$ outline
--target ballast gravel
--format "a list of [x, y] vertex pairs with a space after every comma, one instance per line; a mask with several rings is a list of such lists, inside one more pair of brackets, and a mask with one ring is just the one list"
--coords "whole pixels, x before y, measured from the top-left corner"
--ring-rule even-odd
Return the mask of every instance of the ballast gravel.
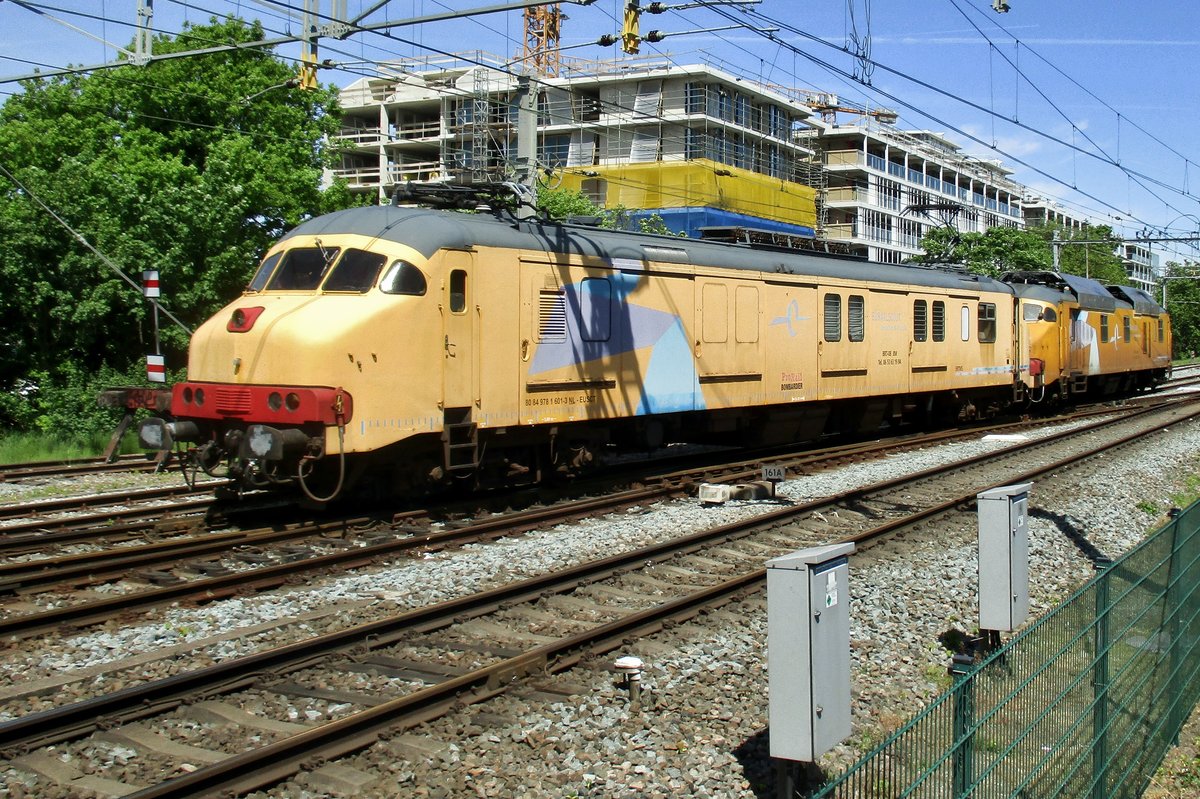
[[[486, 704], [485, 710], [511, 720], [511, 725], [468, 725], [450, 716], [419, 731], [440, 744], [436, 757], [399, 759], [385, 739], [357, 756], [360, 767], [382, 776], [363, 796], [628, 796], [759, 797], [771, 795], [766, 739], [765, 602], [760, 595], [720, 612], [702, 624], [681, 626], [628, 653], [645, 660], [641, 711], [631, 710], [627, 693], [605, 667], [582, 667], [562, 678], [587, 690], [567, 704], [514, 695]], [[327, 578], [300, 588], [147, 614], [146, 623], [22, 642], [0, 653], [0, 690], [10, 693], [40, 681], [57, 684], [71, 673], [81, 678], [57, 687], [55, 695], [3, 702], [0, 720], [171, 673], [174, 667], [153, 654], [173, 648], [189, 666], [219, 661], [409, 607], [421, 606], [770, 510], [770, 506], [738, 502], [706, 508], [693, 501], [674, 501], [487, 544], [428, 554], [422, 561]], [[937, 638], [949, 629], [974, 630], [977, 531], [972, 521], [945, 525], [936, 538], [878, 546], [850, 559], [853, 736], [822, 759], [821, 766], [836, 773], [947, 687], [948, 654]], [[1156, 525], [1190, 478], [1200, 474], [1200, 424], [1183, 423], [1151, 441], [1035, 485], [1031, 498], [1031, 596], [1034, 616], [1052, 607], [1092, 574], [1092, 565], [1064, 535], [1063, 525], [1073, 526], [1109, 557], [1118, 556]], [[781, 483], [781, 495], [799, 502], [1010, 445], [1005, 441], [974, 441], [942, 445]], [[276, 797], [332, 797], [314, 775], [302, 774], [259, 795]], [[23, 784], [28, 775], [0, 764], [0, 797]], [[114, 668], [138, 652], [143, 659], [130, 673]], [[887, 555], [892, 546], [903, 546], [904, 557]]]

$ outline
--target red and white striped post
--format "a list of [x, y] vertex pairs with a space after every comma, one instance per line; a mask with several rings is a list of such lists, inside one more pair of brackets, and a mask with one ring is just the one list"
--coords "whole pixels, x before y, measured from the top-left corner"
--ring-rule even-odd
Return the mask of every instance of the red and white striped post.
[[147, 370], [147, 378], [150, 382], [165, 383], [166, 379], [164, 358], [161, 354], [158, 312], [158, 299], [161, 295], [159, 281], [159, 274], [157, 270], [144, 270], [142, 274], [144, 296], [152, 302], [155, 339], [155, 354], [146, 356]]
[[165, 362], [164, 356], [156, 354], [146, 356], [147, 379], [151, 382], [166, 383]]
[[144, 270], [142, 274], [143, 282], [143, 294], [148, 298], [156, 298], [160, 297], [159, 274], [157, 270]]

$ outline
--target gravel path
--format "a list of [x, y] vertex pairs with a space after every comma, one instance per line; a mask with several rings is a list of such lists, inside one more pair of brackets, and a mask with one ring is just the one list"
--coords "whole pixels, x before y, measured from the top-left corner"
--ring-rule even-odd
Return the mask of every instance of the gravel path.
[[[704, 624], [682, 626], [630, 650], [646, 662], [642, 712], [633, 712], [605, 662], [570, 671], [559, 680], [583, 692], [570, 703], [555, 702], [535, 692], [517, 694], [427, 725], [417, 734], [430, 741], [430, 757], [413, 757], [405, 736], [380, 742], [345, 764], [388, 775], [362, 796], [623, 796], [764, 797], [772, 795], [766, 753], [765, 600], [760, 595], [708, 617]], [[764, 506], [741, 502], [707, 508], [681, 500], [458, 551], [435, 553], [418, 562], [334, 577], [298, 589], [147, 614], [145, 623], [14, 644], [0, 654], [0, 687], [12, 692], [37, 683], [55, 686], [53, 696], [4, 703], [3, 718], [107, 690], [143, 676], [170, 673], [170, 662], [132, 663], [131, 656], [173, 648], [186, 663], [221, 660], [391, 610], [423, 605], [544, 571], [762, 512]], [[975, 617], [975, 525], [973, 519], [941, 528], [937, 539], [918, 546], [911, 540], [876, 547], [851, 558], [853, 737], [821, 761], [835, 771], [879, 740], [947, 686], [947, 654], [936, 638], [950, 628], [972, 631]], [[1068, 520], [1109, 556], [1118, 556], [1158, 521], [1189, 478], [1199, 474], [1200, 424], [1182, 424], [1152, 442], [1035, 485], [1031, 496], [1031, 596], [1035, 615], [1051, 607], [1091, 575], [1091, 565], [1065, 537], [1055, 518]], [[804, 501], [898, 474], [956, 460], [1007, 443], [981, 440], [935, 447], [786, 482], [779, 493]], [[331, 795], [320, 777], [306, 773], [261, 795], [317, 798]], [[12, 769], [0, 771], [0, 796], [19, 795], [25, 776]], [[113, 671], [123, 664], [140, 676]], [[477, 712], [486, 714], [486, 723], [471, 722]], [[903, 546], [904, 558], [888, 553]]]

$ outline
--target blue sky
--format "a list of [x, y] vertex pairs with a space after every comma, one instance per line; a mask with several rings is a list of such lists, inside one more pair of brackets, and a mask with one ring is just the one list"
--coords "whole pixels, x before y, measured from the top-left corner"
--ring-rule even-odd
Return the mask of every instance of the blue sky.
[[[835, 93], [850, 103], [898, 110], [900, 127], [941, 132], [979, 158], [999, 158], [1022, 184], [1130, 237], [1146, 228], [1186, 235], [1200, 230], [1200, 4], [1192, 0], [1144, 0], [1138, 3], [1010, 0], [1007, 14], [992, 11], [992, 0], [764, 0], [742, 12], [735, 7], [678, 9], [643, 17], [642, 30], [659, 29], [671, 35], [657, 45], [644, 44], [641, 52], [681, 64], [706, 61], [764, 82]], [[344, 85], [370, 69], [369, 62], [430, 53], [481, 50], [503, 57], [518, 54], [523, 36], [520, 11], [395, 29], [392, 37], [359, 33], [342, 42], [326, 40], [322, 55], [345, 65], [344, 70], [324, 72], [321, 77]], [[115, 58], [113, 49], [11, 2], [0, 2], [0, 79], [25, 74], [36, 65], [98, 64]], [[299, 17], [288, 19], [284, 0], [155, 0], [155, 29], [174, 34], [185, 20], [204, 22], [214, 13], [261, 19], [271, 34], [300, 31]], [[32, 4], [101, 38], [126, 45], [132, 38], [138, 0], [29, 0]], [[587, 8], [567, 3], [561, 41], [573, 58], [613, 58], [619, 50], [587, 45], [603, 33], [618, 33], [625, 0], [597, 0]], [[373, 22], [502, 4], [502, 0], [395, 0], [366, 19]], [[865, 86], [862, 65], [843, 49], [854, 33], [870, 42], [870, 58], [876, 63]], [[689, 32], [733, 25], [727, 15], [751, 27], [783, 23], [773, 40], [746, 27], [702, 34]], [[1164, 258], [1197, 257], [1190, 245], [1163, 246]], [[352, 16], [374, 4], [374, 0], [346, 0]], [[10, 82], [0, 84], [0, 99], [18, 88]], [[669, 7], [689, 0], [668, 0]]]

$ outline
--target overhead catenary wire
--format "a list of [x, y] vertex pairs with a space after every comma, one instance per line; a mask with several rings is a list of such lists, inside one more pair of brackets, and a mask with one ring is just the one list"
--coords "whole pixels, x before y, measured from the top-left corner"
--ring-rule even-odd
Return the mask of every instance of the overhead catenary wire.
[[[955, 0], [950, 0], [951, 5], [955, 7], [983, 39], [988, 42], [990, 52], [997, 52], [1020, 77], [1024, 78], [1031, 88], [1065, 121], [1071, 125], [1073, 138], [1077, 131], [1103, 158], [1101, 160], [1119, 168], [1149, 193], [1153, 194], [1141, 181], [1142, 175], [1120, 164], [1119, 151], [1116, 157], [1111, 155], [1090, 135], [1078, 127], [1063, 110], [1006, 55], [1000, 51], [985, 33], [964, 13]], [[1013, 123], [1018, 123], [1015, 117], [1010, 119], [1003, 116], [999, 117]], [[996, 119], [999, 115], [991, 111], [991, 119]], [[1078, 152], [1087, 153], [1087, 149], [1079, 148]], [[1172, 188], [1163, 183], [1157, 184], [1167, 188]]]
[[[1015, 162], [1032, 169], [1040, 175], [1061, 185], [1070, 187], [1074, 185], [1076, 181], [1069, 181], [1063, 180], [1047, 171], [1036, 168], [1021, 159], [1015, 157], [1001, 150], [997, 150]], [[428, 52], [439, 53], [445, 55], [452, 55], [436, 48], [431, 48], [421, 43], [407, 39], [403, 39], [392, 34], [386, 37], [391, 41]], [[1128, 215], [1128, 212], [1086, 192], [1080, 192], [1081, 195], [1088, 198], [1113, 211], [1120, 211]], [[910, 108], [917, 113], [927, 117], [941, 124], [946, 124], [935, 117], [923, 113], [920, 108], [906, 104], [905, 107]], [[947, 126], [984, 146], [989, 147], [988, 143], [970, 135], [952, 126]], [[170, 0], [183, 6], [199, 9], [199, 6], [191, 3], [187, 3], [180, 0]], [[273, 2], [274, 5], [290, 9], [294, 8], [287, 4], [281, 3], [276, 0], [268, 0]], [[777, 21], [763, 15], [758, 15], [759, 17], [767, 20], [772, 24], [777, 24]], [[1172, 190], [1174, 189], [1169, 185], [1158, 181], [1153, 185], [1159, 185]], [[1059, 144], [1067, 144], [1060, 139], [1053, 137], [1047, 137]], [[1140, 178], [1144, 177], [1151, 181], [1156, 180], [1147, 176], [1143, 176], [1138, 173], [1133, 173]], [[350, 69], [342, 70], [350, 74], [362, 74]], [[894, 70], [889, 71], [907, 78], [904, 73]], [[820, 66], [823, 63], [818, 59], [809, 59]], [[1170, 209], [1177, 210], [1172, 204], [1163, 202]], [[836, 47], [836, 46], [822, 40], [816, 39], [829, 46]], [[708, 9], [715, 13], [722, 13], [720, 9]], [[853, 76], [846, 76], [849, 82], [854, 82]], [[729, 19], [729, 13], [725, 11], [722, 15]], [[740, 13], [746, 14], [750, 14], [749, 10], [744, 10]], [[1031, 129], [1031, 133], [1040, 134], [1039, 131]], [[956, 97], [951, 93], [946, 93], [947, 96]], [[1091, 157], [1096, 157], [1095, 154], [1087, 153]], [[445, 7], [445, 4], [439, 2], [439, 6]], [[370, 31], [381, 35], [379, 31]], [[335, 68], [343, 68], [339, 65], [335, 65]], [[510, 37], [506, 37], [509, 41], [513, 41]], [[325, 48], [332, 52], [333, 48]], [[1080, 149], [1080, 151], [1085, 153], [1088, 151]], [[782, 51], [782, 46], [776, 52]], [[963, 98], [955, 98], [961, 101]], [[360, 54], [354, 54], [356, 57]], [[808, 58], [807, 55], [802, 57]], [[817, 37], [809, 37], [815, 39]], [[888, 69], [886, 66], [882, 68]], [[936, 89], [937, 87], [929, 87]], [[1116, 166], [1117, 164], [1111, 164]]]
[[[1063, 147], [1075, 153], [1086, 155], [1118, 169], [1128, 176], [1185, 196], [1189, 199], [1196, 199], [1190, 192], [1182, 192], [1171, 184], [1132, 169], [1113, 158], [1109, 158], [1081, 147], [1076, 141], [1069, 142], [1012, 118], [999, 116], [1004, 120], [1027, 132]], [[1036, 167], [1006, 151], [995, 147], [955, 126], [951, 125], [911, 104], [903, 103], [904, 107], [998, 152], [1014, 162], [1030, 168], [1042, 176], [1070, 189], [1120, 215], [1114, 214], [1117, 219], [1134, 216], [1129, 208], [1119, 208], [1112, 204], [1078, 188], [1078, 180], [1067, 180]], [[880, 68], [894, 75], [982, 113], [993, 115], [991, 110], [949, 91], [897, 69], [879, 63]], [[787, 42], [777, 40], [780, 46], [791, 48], [817, 65], [863, 88], [888, 97], [894, 102], [902, 102], [893, 96], [874, 87], [868, 87], [855, 77], [831, 64], [803, 51]], [[743, 13], [756, 18], [759, 24], [766, 23], [778, 26], [798, 36], [845, 53], [842, 47], [757, 11], [748, 10]], [[1149, 187], [1138, 183], [1147, 193], [1177, 214], [1180, 210]], [[716, 11], [728, 18], [730, 12]]]
[[[432, 52], [451, 57], [456, 57], [455, 54], [422, 45], [400, 37], [390, 31], [376, 29], [369, 32], [403, 44], [408, 44]], [[622, 110], [621, 106], [609, 103], [609, 110]], [[199, 5], [192, 3], [187, 3], [188, 7], [203, 10]], [[477, 65], [495, 69], [494, 66], [475, 61]], [[668, 122], [659, 115], [655, 115], [660, 123]], [[468, 97], [469, 93], [465, 91], [460, 91], [461, 96]], [[463, 60], [469, 63], [473, 60], [468, 58]], [[500, 70], [512, 75], [512, 71]], [[632, 111], [632, 108], [624, 108], [625, 111]], [[619, 179], [613, 181], [620, 183]], [[548, 87], [549, 84], [542, 83]]]
[[[1074, 180], [1069, 181], [1035, 165], [1007, 150], [990, 145], [978, 136], [875, 86], [874, 91], [894, 103], [947, 128], [955, 133], [984, 147], [995, 151], [1041, 176], [1068, 187], [1111, 211], [1128, 214], [1140, 224], [1147, 225], [1146, 221], [1115, 205], [1079, 187]], [[1073, 143], [1069, 143], [1022, 123], [1013, 123], [1022, 129], [1120, 169], [1128, 174], [1132, 173], [1166, 189], [1175, 191], [1173, 187], [1161, 181], [1121, 166]], [[979, 104], [903, 72], [877, 62], [876, 67], [986, 114], [988, 110]], [[852, 75], [830, 63], [804, 51], [775, 34], [759, 32], [759, 35], [793, 51], [825, 69], [837, 72], [849, 80], [854, 80]], [[744, 12], [758, 17], [765, 23], [775, 25], [786, 31], [829, 47], [840, 50], [838, 46], [790, 25], [752, 11]], [[719, 14], [728, 13], [716, 10]]]
[[[1122, 113], [1087, 87], [1071, 76], [1026, 42], [1020, 39], [997, 21], [989, 17], [993, 24], [1011, 38], [1018, 49], [1022, 48], [1097, 102], [1116, 115], [1118, 122], [1118, 137], [1119, 135], [1119, 121], [1124, 120], [1129, 125], [1184, 162], [1185, 176], [1188, 167], [1194, 165], [1192, 159], [1136, 122], [1128, 115]], [[1189, 196], [1195, 196], [1186, 190], [1186, 178], [1183, 192]], [[965, 16], [955, 0], [950, 1]]]

